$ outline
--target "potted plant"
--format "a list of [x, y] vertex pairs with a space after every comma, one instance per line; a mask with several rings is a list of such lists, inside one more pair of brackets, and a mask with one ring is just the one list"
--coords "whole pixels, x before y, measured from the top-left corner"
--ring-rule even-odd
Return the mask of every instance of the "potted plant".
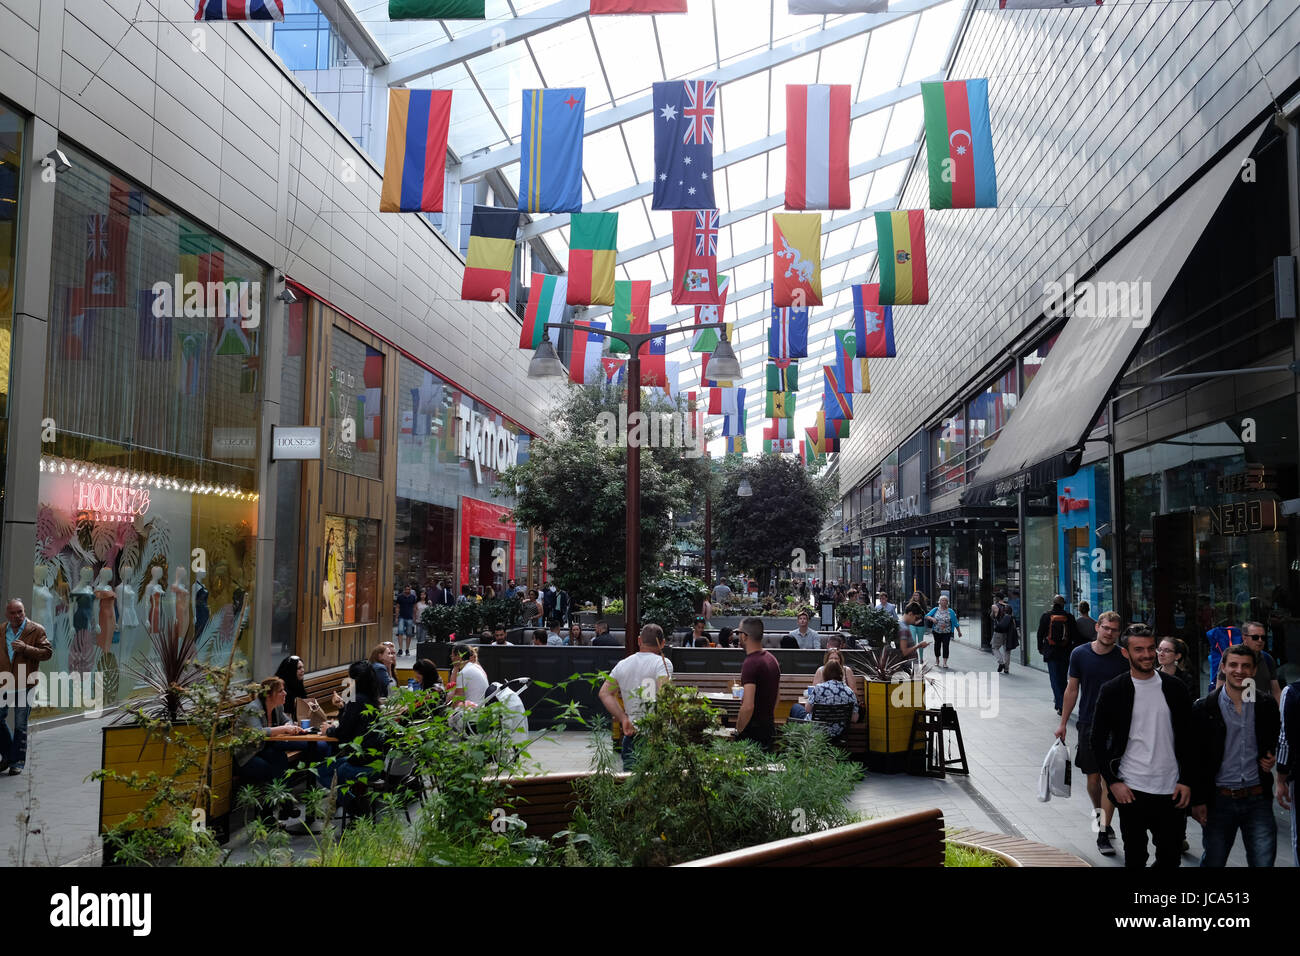
[[[846, 652], [844, 657], [849, 666], [863, 675], [864, 719], [867, 725], [867, 764], [869, 769], [885, 772], [899, 772], [905, 769], [910, 752], [914, 714], [925, 709], [925, 685], [931, 668], [927, 662], [918, 669], [915, 658], [904, 658], [895, 647], [887, 644], [861, 651]], [[880, 611], [887, 618], [892, 621], [892, 616]]]
[[874, 649], [879, 649], [896, 638], [899, 625], [897, 618], [883, 609], [870, 606], [865, 604], [845, 603], [836, 610], [842, 627], [848, 630], [856, 641]]
[[437, 642], [446, 642], [452, 633], [457, 631], [456, 606], [432, 605], [425, 609], [421, 617], [421, 621], [427, 633]]

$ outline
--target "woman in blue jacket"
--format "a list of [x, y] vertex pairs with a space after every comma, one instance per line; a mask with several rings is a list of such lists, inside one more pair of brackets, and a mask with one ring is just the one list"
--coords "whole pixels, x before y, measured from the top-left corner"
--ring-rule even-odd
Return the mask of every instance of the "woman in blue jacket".
[[949, 607], [949, 600], [947, 596], [941, 596], [936, 607], [926, 616], [933, 621], [932, 628], [935, 650], [935, 657], [939, 666], [946, 669], [948, 665], [949, 647], [954, 631], [960, 636], [961, 632], [958, 617], [955, 611]]

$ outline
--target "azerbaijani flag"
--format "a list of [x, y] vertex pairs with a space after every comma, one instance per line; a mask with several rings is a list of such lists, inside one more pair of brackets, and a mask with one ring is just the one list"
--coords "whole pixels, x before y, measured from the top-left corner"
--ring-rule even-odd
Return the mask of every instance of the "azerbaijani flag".
[[987, 78], [954, 81], [921, 83], [929, 174], [930, 205], [932, 209], [967, 208], [988, 208], [997, 206], [997, 187], [992, 142]]
[[443, 212], [445, 173], [452, 92], [439, 90], [389, 89], [387, 144], [380, 205], [380, 212]]
[[416, 19], [485, 19], [486, 0], [389, 0], [389, 20]]
[[509, 302], [519, 215], [518, 210], [476, 205], [473, 209], [462, 291], [462, 300]]
[[854, 309], [854, 328], [856, 340], [856, 354], [858, 358], [879, 357], [895, 357], [896, 353], [894, 338], [892, 307], [879, 305], [879, 284], [863, 284], [852, 286]]
[[615, 268], [617, 253], [618, 212], [597, 212], [593, 213], [574, 213], [570, 221], [569, 281], [566, 301], [572, 305], [615, 305]]
[[766, 396], [766, 407], [765, 416], [771, 418], [793, 418], [795, 412], [796, 398], [796, 392], [777, 392], [767, 391]]
[[798, 374], [798, 364], [790, 360], [770, 360], [766, 367], [766, 383], [768, 392], [798, 391], [799, 387]]
[[[615, 291], [611, 330], [615, 332], [645, 333], [649, 331], [649, 313], [652, 282], [648, 280], [615, 281]], [[609, 352], [614, 353], [630, 353], [627, 346], [616, 338], [611, 338]]]
[[928, 280], [925, 250], [924, 227], [924, 214], [922, 210], [903, 210], [874, 213], [877, 235], [880, 285], [879, 300], [880, 305], [919, 305], [928, 303]]
[[545, 324], [563, 321], [566, 305], [567, 277], [534, 273], [521, 334], [519, 347], [523, 349], [537, 349], [545, 337]]

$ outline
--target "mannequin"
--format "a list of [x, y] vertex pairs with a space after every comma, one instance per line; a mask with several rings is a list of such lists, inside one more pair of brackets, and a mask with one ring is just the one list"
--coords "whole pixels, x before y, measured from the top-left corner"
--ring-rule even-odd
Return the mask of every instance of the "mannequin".
[[184, 568], [178, 568], [174, 570], [172, 583], [169, 588], [170, 596], [170, 601], [174, 607], [173, 632], [179, 641], [187, 635], [192, 624], [192, 619], [190, 607], [191, 601], [191, 595]]
[[201, 638], [209, 618], [208, 601], [208, 591], [204, 582], [206, 572], [199, 570], [196, 574], [196, 580], [192, 590], [192, 594], [195, 624], [195, 638]]
[[163, 572], [162, 567], [156, 565], [151, 568], [151, 579], [145, 590], [145, 601], [149, 632], [152, 637], [161, 637], [164, 631], [163, 624], [163, 603], [164, 589], [160, 582]]
[[92, 583], [92, 568], [84, 567], [80, 572], [78, 585], [69, 593], [74, 612], [73, 623], [75, 634], [69, 653], [69, 669], [75, 672], [90, 672], [93, 668], [95, 653], [95, 644], [94, 637], [98, 629], [98, 624], [95, 613], [95, 593]]
[[101, 570], [95, 585], [94, 594], [96, 601], [97, 641], [101, 653], [107, 654], [117, 635], [118, 625], [116, 602], [116, 594], [111, 585], [112, 569], [106, 566]]
[[137, 609], [138, 598], [134, 587], [128, 583], [133, 578], [134, 568], [129, 565], [125, 565], [120, 569], [121, 577], [121, 582], [116, 590], [117, 604], [121, 630], [125, 632], [140, 625]]
[[54, 580], [53, 573], [47, 566], [37, 564], [34, 569], [34, 585], [32, 595], [32, 619], [52, 630], [54, 625], [54, 596], [51, 590]]

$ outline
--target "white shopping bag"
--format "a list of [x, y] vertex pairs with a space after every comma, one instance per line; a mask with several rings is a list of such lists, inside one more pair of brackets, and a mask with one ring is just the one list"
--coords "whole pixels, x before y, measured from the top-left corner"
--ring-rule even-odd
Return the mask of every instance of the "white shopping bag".
[[1047, 802], [1052, 796], [1069, 797], [1071, 793], [1071, 763], [1068, 755], [1068, 751], [1063, 742], [1057, 739], [1049, 750], [1041, 768], [1038, 789], [1038, 801]]

